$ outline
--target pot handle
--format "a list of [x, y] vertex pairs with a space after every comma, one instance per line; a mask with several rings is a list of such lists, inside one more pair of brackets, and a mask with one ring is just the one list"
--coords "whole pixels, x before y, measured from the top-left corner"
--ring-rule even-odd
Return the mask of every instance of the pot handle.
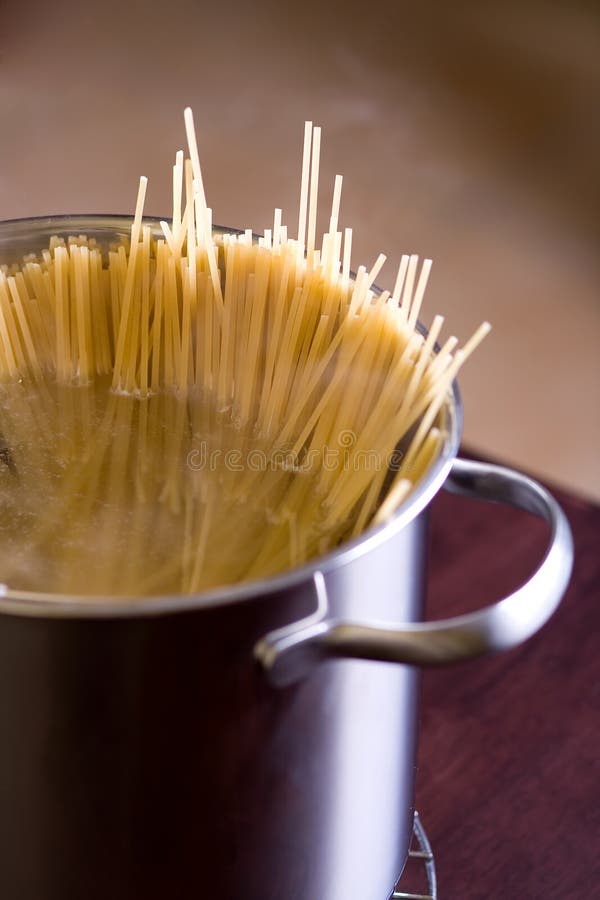
[[406, 624], [399, 627], [380, 626], [327, 619], [327, 601], [325, 581], [321, 572], [313, 573], [319, 608], [313, 616], [265, 636], [255, 647], [255, 655], [276, 685], [292, 683], [307, 674], [317, 662], [329, 658], [352, 658], [413, 664], [423, 666], [438, 666], [470, 659], [516, 646], [534, 634], [554, 613], [568, 584], [573, 564], [573, 543], [570, 528], [562, 509], [548, 491], [532, 479], [514, 470], [486, 463], [455, 459], [445, 486], [450, 492], [467, 497], [504, 503], [524, 510], [546, 520], [551, 528], [549, 546], [544, 558], [527, 582], [507, 597], [481, 610], [445, 620]]

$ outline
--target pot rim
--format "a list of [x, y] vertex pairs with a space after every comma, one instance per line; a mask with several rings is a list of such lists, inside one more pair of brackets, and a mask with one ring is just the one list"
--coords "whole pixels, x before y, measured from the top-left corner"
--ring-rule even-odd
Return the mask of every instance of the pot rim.
[[[225, 606], [286, 590], [304, 582], [311, 582], [316, 571], [325, 575], [373, 550], [398, 533], [420, 514], [442, 487], [458, 452], [462, 431], [462, 403], [458, 385], [455, 379], [444, 407], [446, 418], [446, 436], [439, 456], [426, 474], [388, 522], [370, 528], [326, 554], [301, 565], [270, 577], [219, 587], [195, 594], [145, 595], [89, 595], [85, 596], [15, 590], [0, 584], [0, 612], [22, 616], [72, 618], [126, 618], [161, 615]], [[129, 234], [132, 216], [124, 214], [77, 214], [27, 217], [0, 221], [0, 252], [3, 243], [33, 235], [49, 237], [58, 231], [83, 233], [85, 228], [95, 230], [97, 234]], [[144, 216], [143, 221], [161, 234], [160, 217]], [[224, 233], [244, 233], [237, 229], [214, 225], [212, 230]], [[420, 321], [417, 326], [422, 333], [427, 333]]]

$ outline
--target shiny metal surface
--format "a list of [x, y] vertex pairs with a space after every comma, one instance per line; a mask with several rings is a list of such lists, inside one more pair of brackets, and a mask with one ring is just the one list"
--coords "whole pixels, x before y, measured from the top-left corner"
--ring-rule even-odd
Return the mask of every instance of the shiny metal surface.
[[[397, 885], [390, 900], [437, 900], [438, 895], [437, 888], [437, 879], [434, 855], [428, 838], [417, 810], [415, 810], [413, 825], [413, 842], [408, 854], [409, 860], [420, 861], [424, 867], [428, 890], [427, 894], [417, 893], [405, 889], [404, 878], [401, 880], [403, 885]], [[408, 868], [404, 875], [408, 874]]]
[[338, 621], [329, 614], [324, 580], [319, 572], [314, 574], [315, 585], [320, 597], [320, 616], [267, 636], [255, 647], [255, 653], [275, 684], [287, 684], [307, 674], [315, 663], [326, 659], [347, 657], [431, 666], [462, 661], [513, 647], [533, 635], [551, 616], [560, 602], [569, 580], [573, 563], [573, 540], [566, 517], [550, 493], [532, 479], [510, 469], [485, 463], [456, 459], [445, 487], [451, 492], [475, 499], [482, 499], [510, 504], [545, 519], [550, 526], [549, 548], [538, 568], [524, 585], [507, 597], [479, 611], [443, 621], [401, 625], [388, 623], [383, 627], [365, 622]]

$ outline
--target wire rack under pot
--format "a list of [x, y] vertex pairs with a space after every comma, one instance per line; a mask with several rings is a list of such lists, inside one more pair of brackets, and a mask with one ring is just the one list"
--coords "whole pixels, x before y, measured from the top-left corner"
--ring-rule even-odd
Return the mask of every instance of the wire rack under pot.
[[406, 866], [402, 876], [389, 900], [437, 900], [437, 885], [434, 856], [427, 836], [417, 811], [414, 812], [413, 835]]

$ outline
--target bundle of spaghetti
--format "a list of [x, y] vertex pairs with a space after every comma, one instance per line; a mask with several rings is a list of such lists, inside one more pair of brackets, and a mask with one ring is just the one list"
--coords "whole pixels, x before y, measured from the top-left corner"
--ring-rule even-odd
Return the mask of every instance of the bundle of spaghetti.
[[[444, 319], [436, 315], [427, 333], [417, 324], [432, 262], [402, 255], [393, 290], [381, 293], [373, 286], [386, 257], [351, 274], [352, 230], [339, 228], [342, 178], [335, 178], [328, 229], [317, 246], [316, 232], [321, 129], [305, 123], [297, 238], [290, 238], [280, 209], [275, 210], [273, 224], [256, 240], [250, 230], [232, 233], [215, 230], [207, 203], [191, 110], [185, 112], [189, 158], [178, 150], [173, 169], [173, 218], [154, 227], [142, 217], [148, 180], [141, 177], [130, 238], [105, 248], [83, 235], [53, 238], [46, 250], [0, 270], [0, 379], [3, 383], [0, 428], [12, 462], [0, 472], [14, 548], [15, 521], [21, 522], [22, 551], [3, 561], [4, 580], [33, 589], [22, 564], [28, 553], [40, 558], [55, 590], [89, 593], [189, 592], [268, 574], [303, 562], [392, 515], [439, 454], [445, 440], [444, 411], [453, 378], [490, 328], [485, 322], [461, 348], [453, 335], [435, 352]], [[46, 493], [44, 516], [18, 519], [19, 494], [27, 494], [26, 508], [35, 509], [35, 491], [22, 476], [33, 468]]]

